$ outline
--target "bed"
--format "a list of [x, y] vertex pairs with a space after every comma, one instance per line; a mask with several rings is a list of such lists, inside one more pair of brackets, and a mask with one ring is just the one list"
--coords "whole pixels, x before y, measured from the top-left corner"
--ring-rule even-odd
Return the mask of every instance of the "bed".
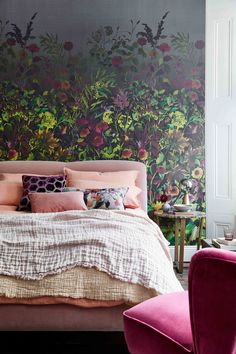
[[[62, 175], [66, 168], [76, 171], [95, 171], [99, 173], [127, 171], [137, 171], [136, 186], [140, 191], [137, 197], [139, 201], [139, 208], [114, 211], [101, 210], [69, 211], [54, 213], [24, 213], [9, 205], [0, 205], [1, 238], [0, 269], [0, 331], [123, 331], [123, 311], [136, 303], [163, 292], [180, 291], [182, 288], [174, 273], [168, 248], [168, 244], [157, 225], [147, 216], [147, 192], [146, 167], [143, 163], [131, 161], [100, 160], [96, 161], [57, 162], [47, 161], [0, 161], [0, 174]], [[32, 234], [36, 233], [32, 225], [38, 225], [43, 222], [47, 225], [54, 225], [55, 220], [61, 220], [80, 220], [76, 230], [80, 230], [82, 236], [85, 232], [81, 227], [89, 222], [90, 233], [94, 235], [95, 220], [102, 225], [98, 230], [103, 230], [105, 225], [116, 223], [118, 232], [124, 237], [127, 249], [129, 241], [127, 235], [134, 238], [134, 243], [139, 234], [145, 238], [149, 232], [154, 234], [155, 244], [158, 250], [157, 255], [153, 254], [153, 265], [149, 257], [145, 249], [139, 255], [142, 259], [142, 267], [150, 266], [152, 275], [148, 281], [145, 273], [143, 277], [145, 286], [139, 282], [138, 269], [136, 274], [131, 274], [132, 267], [125, 266], [127, 260], [122, 260], [122, 251], [116, 240], [117, 235], [108, 227], [104, 235], [105, 240], [102, 248], [108, 250], [108, 243], [110, 248], [117, 246], [117, 260], [107, 269], [107, 254], [96, 256], [97, 263], [88, 262], [85, 254], [84, 243], [80, 243], [70, 254], [70, 266], [62, 265], [52, 268], [54, 263], [54, 245], [42, 250], [40, 256], [45, 261], [37, 274], [30, 269], [27, 275], [12, 266], [18, 262], [19, 255], [25, 252], [20, 243], [15, 243], [17, 251], [7, 249], [6, 243], [16, 241], [18, 236], [18, 231], [30, 223], [31, 231], [23, 229]], [[124, 289], [126, 296], [114, 297], [113, 289]], [[155, 277], [162, 284], [159, 289], [154, 290], [154, 286], [149, 286]], [[73, 294], [64, 291], [62, 284], [67, 284]], [[90, 245], [90, 252], [97, 245], [93, 238]], [[157, 274], [154, 266], [157, 260], [164, 263], [162, 268], [157, 262]], [[61, 285], [60, 292], [53, 293], [55, 287]], [[126, 258], [136, 251], [127, 250]], [[120, 258], [119, 275], [115, 270]], [[33, 255], [37, 258], [38, 250], [33, 249]], [[106, 233], [113, 233], [108, 242]], [[68, 234], [70, 237], [70, 222], [68, 221]], [[91, 287], [96, 296], [90, 296]], [[86, 292], [87, 281], [90, 289]], [[11, 263], [6, 256], [8, 251]], [[139, 267], [137, 260], [134, 269]], [[15, 223], [14, 229], [8, 228]], [[31, 247], [27, 238], [27, 247]], [[148, 247], [152, 248], [152, 243], [150, 242]], [[25, 237], [22, 232], [21, 239]], [[9, 230], [13, 230], [11, 236]], [[60, 237], [59, 233], [54, 237]], [[22, 266], [25, 270], [28, 266]], [[102, 278], [102, 286], [99, 285]]]

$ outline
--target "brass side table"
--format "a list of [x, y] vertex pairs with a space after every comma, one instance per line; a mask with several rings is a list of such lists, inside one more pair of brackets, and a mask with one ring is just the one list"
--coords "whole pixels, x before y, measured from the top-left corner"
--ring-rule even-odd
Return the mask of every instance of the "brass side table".
[[[186, 219], [192, 218], [193, 219], [200, 219], [200, 224], [197, 241], [197, 251], [200, 247], [201, 243], [201, 239], [203, 228], [203, 223], [206, 216], [205, 212], [194, 211], [188, 212], [190, 213], [185, 212], [181, 213], [179, 212], [175, 214], [173, 213], [168, 213], [161, 211], [154, 211], [154, 221], [160, 226], [160, 218], [175, 219], [175, 248], [174, 259], [177, 269], [178, 273], [183, 273], [184, 253], [185, 230], [186, 224]], [[180, 236], [180, 245], [178, 244], [179, 234]]]

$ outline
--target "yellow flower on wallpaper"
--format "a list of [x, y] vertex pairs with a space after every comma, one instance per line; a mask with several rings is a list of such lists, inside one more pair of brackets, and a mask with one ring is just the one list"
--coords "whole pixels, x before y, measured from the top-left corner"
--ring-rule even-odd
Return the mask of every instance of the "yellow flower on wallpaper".
[[161, 138], [159, 143], [161, 148], [163, 148], [167, 146], [169, 146], [172, 151], [174, 151], [183, 152], [186, 146], [187, 148], [188, 144], [188, 138], [185, 137], [181, 131], [175, 130], [168, 130], [168, 132], [164, 138]]
[[203, 175], [203, 171], [202, 168], [199, 167], [195, 168], [192, 172], [192, 177], [199, 179], [201, 179]]
[[157, 202], [153, 204], [153, 207], [155, 211], [157, 211], [161, 209], [162, 209], [162, 204], [163, 206], [162, 202]]
[[112, 116], [113, 112], [111, 111], [105, 111], [103, 114], [103, 121], [109, 124], [111, 124], [113, 120], [111, 116]]
[[56, 119], [52, 113], [48, 111], [47, 111], [39, 114], [39, 118], [41, 118], [42, 119], [40, 125], [43, 128], [49, 129], [53, 129], [55, 126], [57, 122]]
[[177, 130], [184, 127], [185, 126], [187, 121], [185, 116], [182, 112], [178, 111], [177, 111], [173, 113], [172, 114], [172, 119], [171, 124], [175, 126], [177, 129]]

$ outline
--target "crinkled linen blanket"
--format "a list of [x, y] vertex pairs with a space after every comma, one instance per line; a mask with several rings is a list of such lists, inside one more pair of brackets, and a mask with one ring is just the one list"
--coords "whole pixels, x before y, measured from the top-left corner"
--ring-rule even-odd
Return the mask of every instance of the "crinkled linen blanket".
[[129, 211], [122, 211], [94, 210], [84, 211], [69, 211], [57, 213], [38, 214], [31, 213], [18, 215], [14, 214], [0, 214], [0, 274], [26, 280], [40, 280], [48, 276], [59, 274], [77, 267], [93, 268], [106, 273], [111, 277], [122, 281], [140, 285], [146, 288], [155, 290], [156, 294], [160, 294], [183, 290], [173, 270], [173, 265], [167, 242], [160, 229], [146, 214], [136, 213]]

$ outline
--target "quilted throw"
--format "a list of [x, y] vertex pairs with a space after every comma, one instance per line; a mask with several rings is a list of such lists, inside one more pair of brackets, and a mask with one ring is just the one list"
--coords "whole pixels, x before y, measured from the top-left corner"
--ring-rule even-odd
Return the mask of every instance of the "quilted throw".
[[106, 273], [112, 277], [123, 281], [141, 285], [149, 289], [155, 289], [159, 294], [182, 290], [181, 286], [174, 273], [172, 261], [167, 242], [158, 226], [145, 213], [136, 213], [124, 210], [98, 210], [94, 209], [86, 211], [67, 211], [58, 213], [36, 214], [38, 213], [15, 215], [5, 214], [0, 216], [0, 274], [27, 280], [39, 280], [49, 275], [58, 274], [78, 266], [93, 268]]

